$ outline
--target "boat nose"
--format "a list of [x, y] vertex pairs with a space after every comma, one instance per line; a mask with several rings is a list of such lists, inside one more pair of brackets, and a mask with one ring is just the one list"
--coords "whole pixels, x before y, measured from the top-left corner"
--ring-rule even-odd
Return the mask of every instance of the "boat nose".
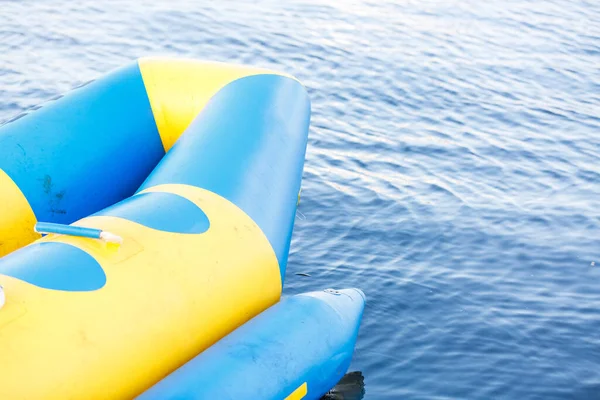
[[322, 299], [325, 301], [349, 322], [353, 324], [359, 324], [363, 313], [366, 302], [366, 296], [360, 289], [354, 288], [348, 288], [344, 289], [326, 289], [325, 293], [329, 295]]

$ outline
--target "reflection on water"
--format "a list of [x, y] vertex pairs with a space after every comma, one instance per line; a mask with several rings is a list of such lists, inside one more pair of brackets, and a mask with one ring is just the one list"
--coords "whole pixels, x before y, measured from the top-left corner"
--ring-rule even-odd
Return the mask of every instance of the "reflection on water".
[[364, 377], [360, 371], [353, 371], [346, 374], [334, 388], [320, 399], [323, 400], [363, 400], [365, 393]]

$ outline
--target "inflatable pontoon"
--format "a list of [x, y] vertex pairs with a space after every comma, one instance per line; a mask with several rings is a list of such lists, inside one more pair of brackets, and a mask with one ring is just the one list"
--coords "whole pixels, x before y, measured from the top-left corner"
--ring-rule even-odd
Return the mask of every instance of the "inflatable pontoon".
[[324, 290], [280, 299], [301, 182], [310, 116], [310, 104], [306, 90], [295, 78], [262, 69], [181, 59], [144, 58], [112, 72], [0, 127], [0, 399], [317, 399], [333, 387], [349, 367], [364, 306], [364, 295], [358, 289]]

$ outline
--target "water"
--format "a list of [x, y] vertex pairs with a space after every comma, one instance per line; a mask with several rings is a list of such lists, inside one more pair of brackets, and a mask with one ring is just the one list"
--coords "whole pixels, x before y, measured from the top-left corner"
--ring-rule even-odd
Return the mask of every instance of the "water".
[[161, 1], [133, 2], [99, 1], [83, 3], [64, 0], [0, 1], [0, 121], [8, 118], [140, 56], [162, 54], [259, 65], [293, 73], [309, 87], [314, 109], [302, 191], [285, 288], [287, 294], [329, 287], [360, 286], [369, 297], [352, 368], [365, 374], [367, 399], [600, 399], [600, 49], [600, 3], [577, 0], [535, 2], [531, 0], [350, 2], [343, 1], [237, 2], [215, 5], [208, 2]]

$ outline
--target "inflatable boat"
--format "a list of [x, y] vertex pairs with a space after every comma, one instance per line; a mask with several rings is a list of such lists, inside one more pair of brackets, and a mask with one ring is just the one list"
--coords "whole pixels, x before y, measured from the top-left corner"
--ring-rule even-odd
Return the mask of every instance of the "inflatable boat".
[[131, 63], [0, 126], [0, 399], [272, 399], [318, 399], [344, 375], [350, 363], [365, 302], [359, 289], [323, 290], [280, 299], [301, 182], [310, 116], [310, 103], [305, 88], [293, 77], [263, 69], [183, 59], [145, 58]]

